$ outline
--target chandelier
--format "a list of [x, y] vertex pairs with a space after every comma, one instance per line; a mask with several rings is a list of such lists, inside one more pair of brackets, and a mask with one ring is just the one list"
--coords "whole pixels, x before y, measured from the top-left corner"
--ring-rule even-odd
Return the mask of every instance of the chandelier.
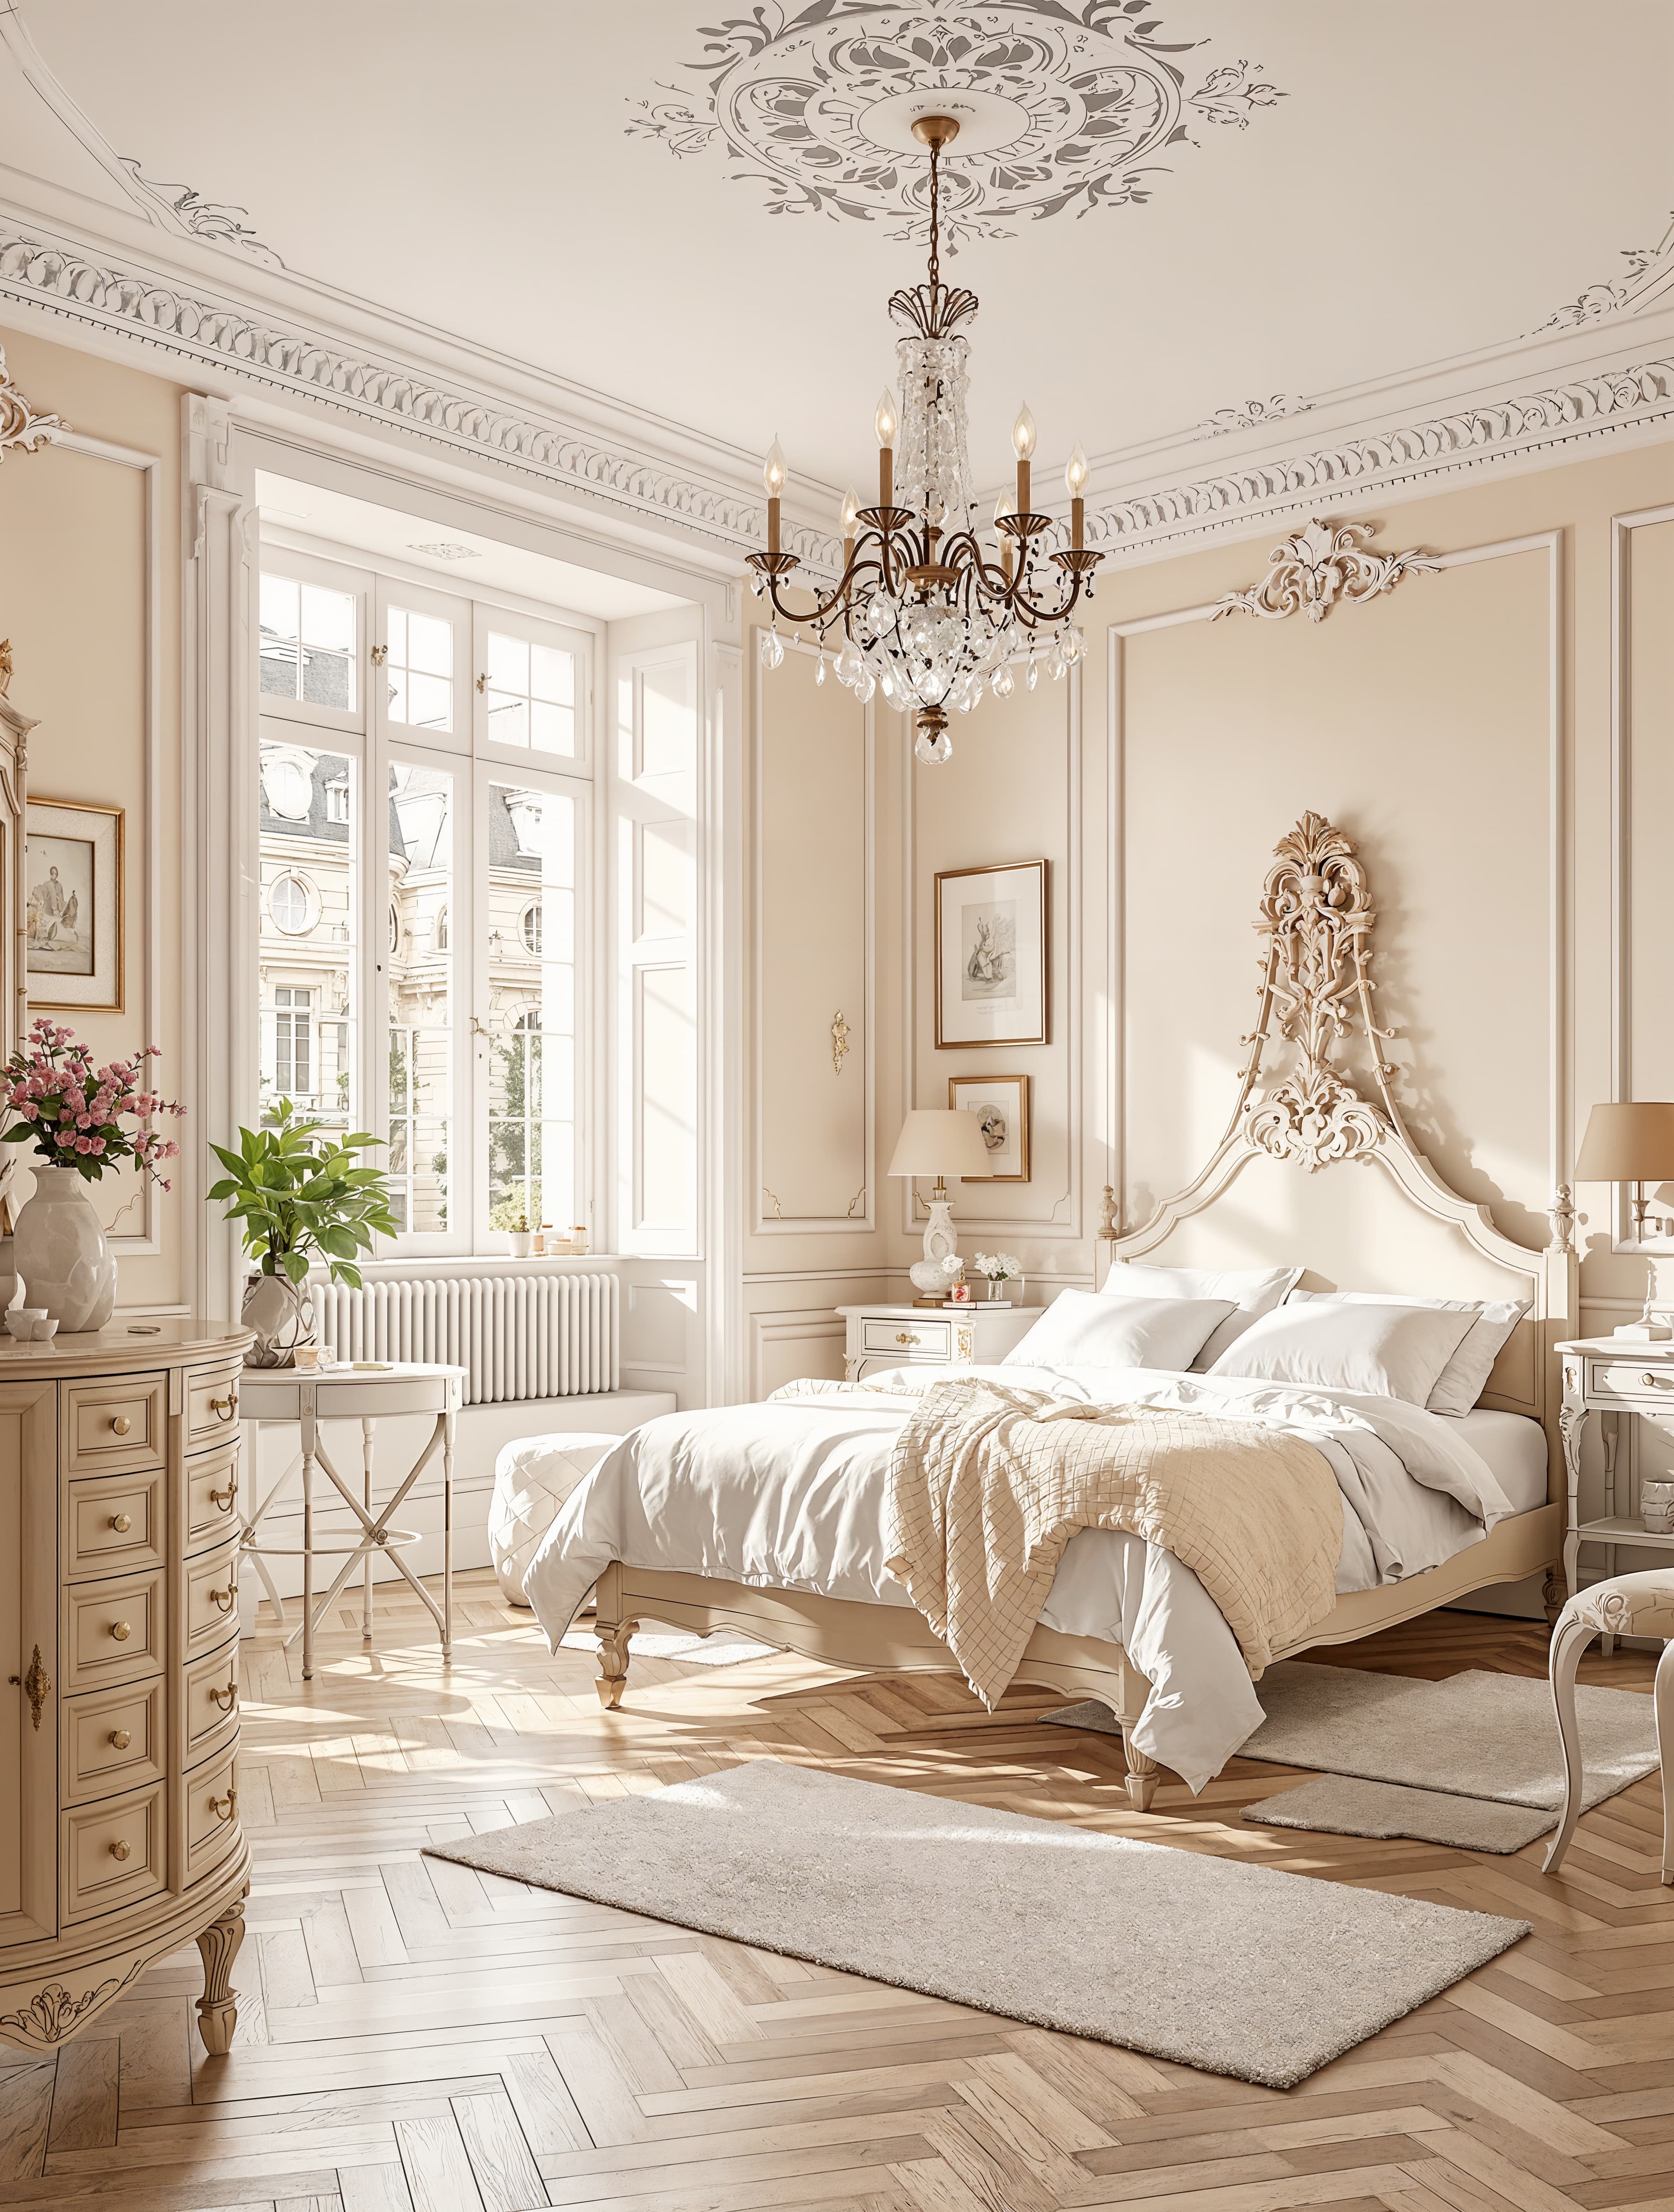
[[896, 342], [902, 405], [886, 388], [875, 414], [880, 467], [878, 504], [861, 509], [851, 488], [842, 504], [843, 573], [830, 593], [800, 613], [785, 605], [780, 587], [800, 563], [781, 548], [781, 504], [788, 469], [776, 438], [763, 470], [768, 501], [768, 550], [749, 556], [756, 594], [767, 594], [776, 617], [759, 643], [763, 665], [776, 668], [784, 658], [779, 620], [814, 635], [820, 655], [815, 680], [823, 684], [832, 638], [841, 633], [831, 670], [864, 702], [880, 690], [887, 704], [914, 715], [916, 757], [927, 764], [947, 761], [953, 750], [948, 716], [974, 709], [986, 688], [999, 698], [1012, 693], [1019, 660], [1032, 690], [1043, 665], [1056, 678], [1084, 656], [1085, 639], [1071, 618], [1103, 555], [1083, 548], [1086, 456], [1078, 442], [1064, 474], [1072, 503], [1068, 547], [1047, 552], [1062, 528], [1055, 518], [1032, 511], [1030, 475], [1037, 428], [1026, 404], [1014, 425], [1015, 498], [996, 501], [990, 546], [979, 536], [966, 440], [967, 337], [978, 302], [971, 290], [943, 284], [940, 272], [940, 156], [959, 129], [954, 118], [931, 114], [913, 122], [913, 135], [930, 150], [928, 281], [892, 295], [888, 311], [906, 333]]

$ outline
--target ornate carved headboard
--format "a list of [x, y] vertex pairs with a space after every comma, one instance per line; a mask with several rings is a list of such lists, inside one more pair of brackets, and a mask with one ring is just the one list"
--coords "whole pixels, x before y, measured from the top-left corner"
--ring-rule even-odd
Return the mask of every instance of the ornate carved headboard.
[[[1551, 1201], [1552, 1243], [1536, 1251], [1501, 1233], [1485, 1208], [1452, 1191], [1417, 1148], [1403, 1122], [1385, 1048], [1394, 1033], [1373, 1018], [1374, 909], [1365, 869], [1348, 838], [1322, 816], [1309, 811], [1278, 844], [1263, 885], [1257, 927], [1266, 941], [1257, 1018], [1227, 1128], [1201, 1173], [1135, 1231], [1123, 1234], [1108, 1186], [1096, 1274], [1101, 1284], [1111, 1261], [1150, 1258], [1197, 1267], [1303, 1264], [1323, 1288], [1417, 1291], [1440, 1297], [1526, 1298], [1531, 1310], [1498, 1358], [1482, 1404], [1541, 1419], [1551, 1438], [1552, 1495], [1560, 1495], [1559, 1386], [1551, 1346], [1573, 1331], [1577, 1297], [1573, 1210], [1567, 1185]], [[1346, 1060], [1354, 1042], [1364, 1045], [1368, 1073], [1358, 1084]], [[1237, 1181], [1239, 1202], [1215, 1211]], [[1284, 1052], [1284, 1071], [1267, 1073], [1266, 1062]]]

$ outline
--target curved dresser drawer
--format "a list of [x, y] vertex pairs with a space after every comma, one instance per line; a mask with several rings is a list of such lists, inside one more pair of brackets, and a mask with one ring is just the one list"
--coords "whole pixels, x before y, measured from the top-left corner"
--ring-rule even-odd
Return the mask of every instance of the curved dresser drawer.
[[238, 1534], [239, 1447], [236, 1442], [186, 1462], [186, 1551], [192, 1553]]
[[167, 1655], [164, 1571], [157, 1571], [69, 1585], [64, 1593], [64, 1693], [67, 1695], [139, 1679], [162, 1669]]
[[166, 1489], [163, 1471], [160, 1468], [78, 1478], [66, 1484], [65, 1574], [71, 1580], [164, 1565], [167, 1535]]
[[238, 1402], [241, 1366], [218, 1367], [191, 1370], [186, 1378], [185, 1425], [185, 1449], [189, 1455], [210, 1449], [221, 1443], [237, 1440], [239, 1419]]
[[68, 1806], [88, 1802], [164, 1778], [167, 1753], [165, 1680], [160, 1674], [147, 1681], [66, 1699], [63, 1706], [64, 1800]]
[[240, 1692], [239, 1667], [240, 1646], [235, 1632], [226, 1645], [192, 1662], [185, 1672], [182, 1761], [187, 1767], [209, 1756], [237, 1730]]
[[238, 1615], [238, 1559], [235, 1551], [226, 1547], [187, 1561], [180, 1573], [184, 1594], [184, 1620], [180, 1656], [189, 1662], [220, 1644], [236, 1626]]
[[234, 1748], [197, 1766], [185, 1778], [185, 1882], [189, 1885], [210, 1871], [233, 1848], [240, 1833], [237, 1800], [237, 1755]]
[[163, 1784], [156, 1783], [140, 1790], [64, 1813], [61, 1859], [62, 1919], [70, 1923], [115, 1910], [160, 1892], [166, 1885], [167, 1826]]

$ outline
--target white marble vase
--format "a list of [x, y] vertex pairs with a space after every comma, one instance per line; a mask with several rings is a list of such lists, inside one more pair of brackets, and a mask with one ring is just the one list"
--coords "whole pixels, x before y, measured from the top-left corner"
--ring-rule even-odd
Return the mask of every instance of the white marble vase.
[[241, 1322], [255, 1333], [256, 1341], [246, 1354], [244, 1364], [264, 1368], [290, 1366], [297, 1346], [315, 1343], [315, 1315], [306, 1284], [296, 1285], [283, 1273], [258, 1273], [249, 1279], [242, 1303]]
[[18, 1213], [12, 1243], [12, 1258], [29, 1305], [44, 1308], [65, 1335], [102, 1328], [113, 1310], [119, 1270], [86, 1182], [75, 1168], [34, 1164], [35, 1192]]

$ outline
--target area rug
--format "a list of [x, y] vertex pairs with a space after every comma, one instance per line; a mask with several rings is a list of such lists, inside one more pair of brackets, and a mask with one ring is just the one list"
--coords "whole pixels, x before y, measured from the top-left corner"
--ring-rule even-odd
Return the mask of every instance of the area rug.
[[[734, 1665], [751, 1659], [775, 1655], [775, 1649], [736, 1633], [719, 1631], [705, 1639], [690, 1632], [672, 1631], [636, 1632], [630, 1647], [630, 1656], [674, 1661], [714, 1668]], [[570, 1630], [561, 1640], [563, 1648], [597, 1656], [597, 1638], [587, 1630]]]
[[434, 1856], [967, 2006], [1274, 2087], [1287, 2087], [1440, 1992], [1530, 1932], [1530, 1923], [1452, 1909], [764, 1760], [697, 1780], [431, 1848]]
[[[1545, 1680], [1472, 1669], [1439, 1682], [1305, 1662], [1281, 1662], [1268, 1668], [1257, 1688], [1267, 1717], [1241, 1747], [1239, 1756], [1318, 1771], [1329, 1779], [1245, 1808], [1251, 1821], [1377, 1837], [1407, 1837], [1467, 1849], [1512, 1853], [1555, 1826], [1564, 1789], [1560, 1742]], [[1659, 1765], [1653, 1700], [1645, 1694], [1584, 1686], [1575, 1693], [1584, 1761], [1583, 1810], [1590, 1809], [1653, 1771]], [[1044, 1716], [1056, 1723], [1117, 1731], [1108, 1709], [1093, 1702]], [[1504, 1818], [1493, 1819], [1483, 1807], [1505, 1808]]]

